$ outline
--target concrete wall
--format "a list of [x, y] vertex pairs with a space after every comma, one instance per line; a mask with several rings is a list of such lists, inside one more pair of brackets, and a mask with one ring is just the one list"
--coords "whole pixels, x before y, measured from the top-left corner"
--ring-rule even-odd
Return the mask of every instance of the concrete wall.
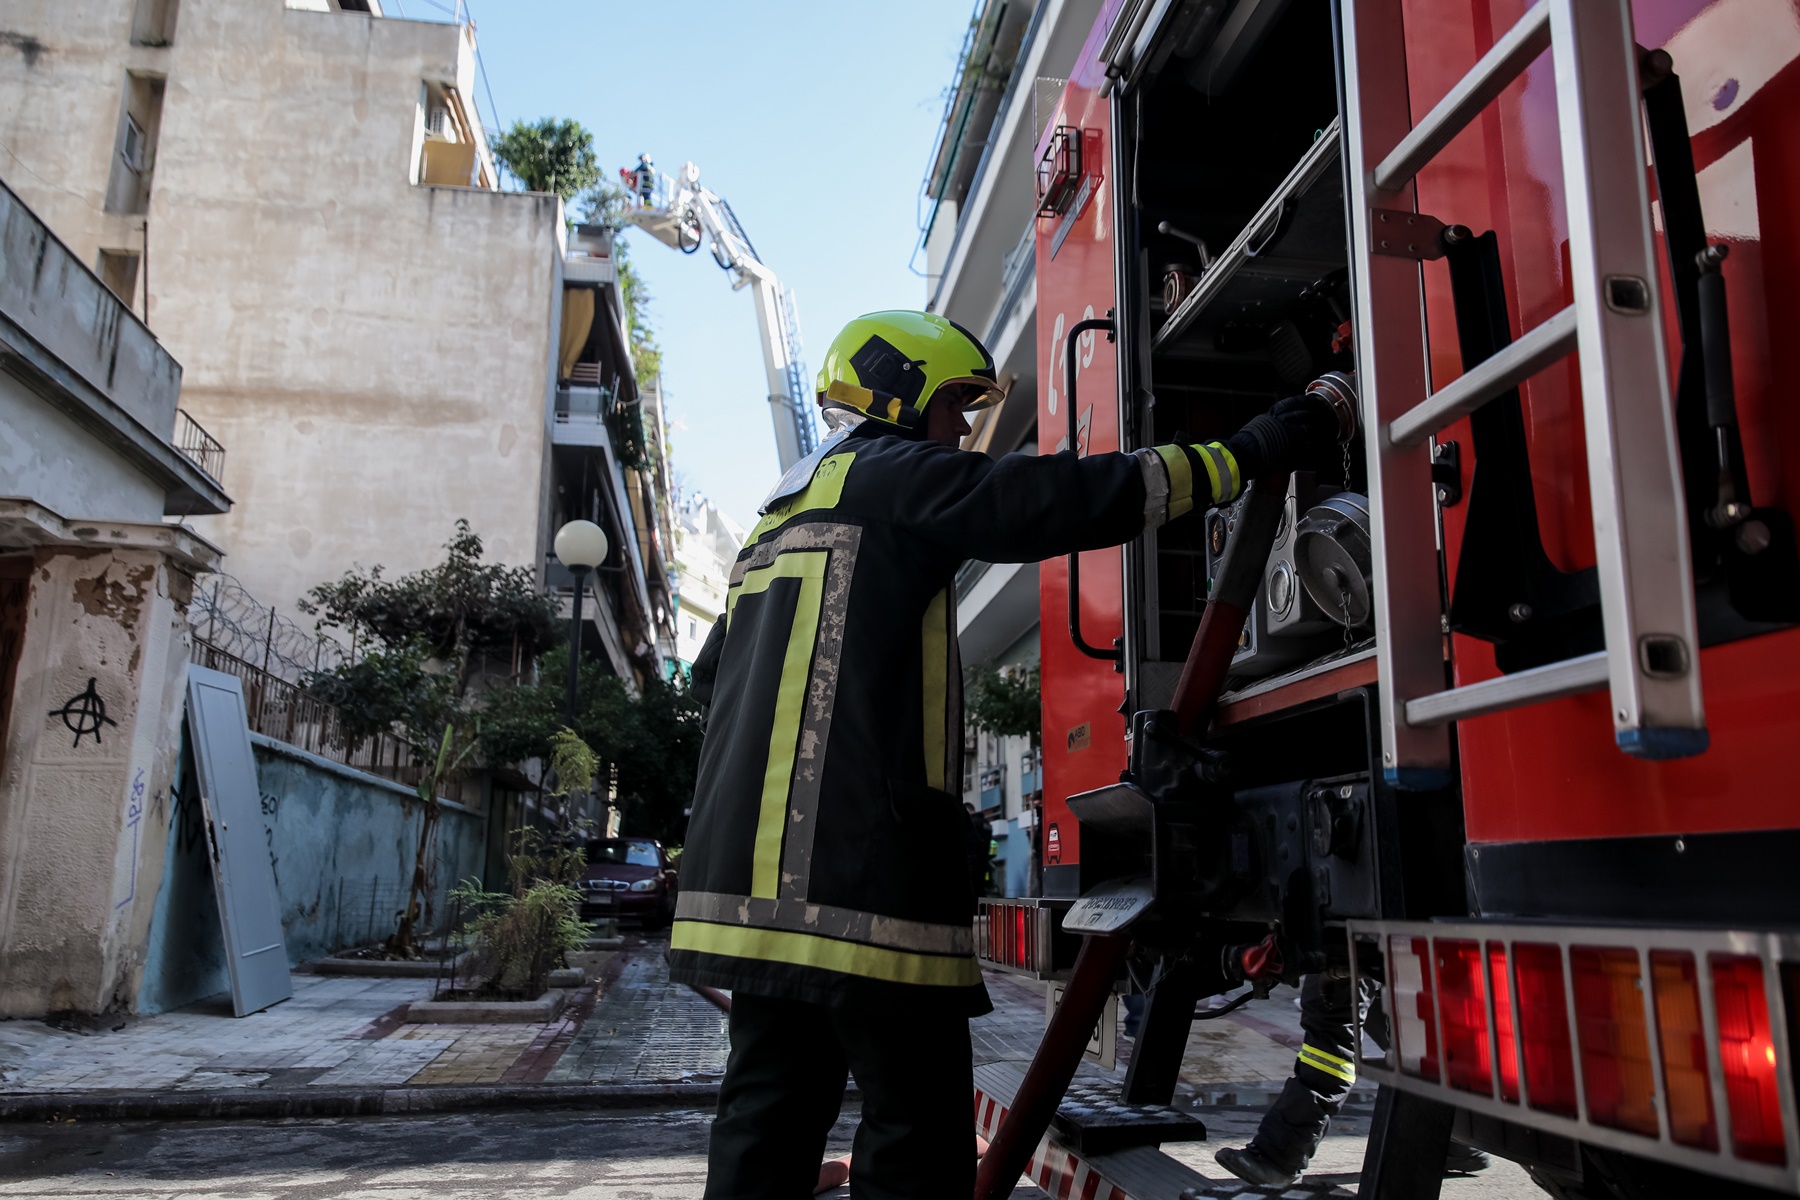
[[59, 514], [135, 522], [161, 521], [165, 502], [165, 489], [141, 473], [120, 454], [97, 442], [92, 433], [50, 405], [11, 374], [0, 373], [0, 495], [32, 500]]
[[137, 991], [166, 833], [167, 799], [174, 765], [187, 661], [186, 608], [192, 581], [155, 551], [116, 549], [35, 551], [25, 626], [0, 758], [0, 1015], [19, 1016], [64, 1010], [99, 1012], [126, 1009]]
[[[35, 215], [13, 195], [0, 188], [0, 313], [103, 395], [121, 407], [146, 430], [165, 441], [173, 437], [182, 369], [142, 323], [125, 310], [92, 270], [98, 253], [82, 258], [55, 239]], [[0, 178], [12, 178], [18, 172], [2, 171]], [[160, 503], [149, 519], [161, 517]]]
[[[295, 965], [389, 934], [409, 884], [423, 810], [410, 790], [265, 738], [254, 737], [264, 833], [277, 882], [289, 961]], [[165, 1011], [229, 989], [229, 983], [198, 802], [188, 788], [168, 806], [162, 890], [156, 902], [137, 1005], [141, 1012]], [[486, 815], [445, 801], [438, 825], [436, 894], [462, 879], [482, 872], [485, 845]], [[442, 920], [441, 903], [433, 915]]]
[[[231, 514], [194, 523], [229, 552], [229, 569], [261, 600], [283, 606], [357, 562], [403, 572], [435, 563], [457, 517], [468, 517], [496, 561], [538, 563], [547, 540], [552, 364], [560, 321], [562, 212], [556, 197], [414, 185], [424, 82], [446, 85], [466, 102], [475, 84], [471, 32], [451, 25], [286, 8], [281, 0], [184, 0], [171, 46], [130, 46], [131, 0], [14, 0], [0, 17], [0, 139], [11, 151], [0, 173], [90, 265], [102, 249], [143, 250], [147, 229], [148, 323], [186, 368], [181, 402], [227, 449], [222, 482], [236, 503]], [[128, 72], [167, 76], [147, 214], [102, 212]]]

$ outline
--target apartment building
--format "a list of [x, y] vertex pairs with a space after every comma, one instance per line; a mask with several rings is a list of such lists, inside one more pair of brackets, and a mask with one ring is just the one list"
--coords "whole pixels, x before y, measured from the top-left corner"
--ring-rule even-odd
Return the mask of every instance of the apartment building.
[[8, 189], [0, 185], [0, 1017], [126, 1009], [136, 994], [163, 861], [189, 654], [187, 610], [197, 575], [216, 569], [220, 550], [173, 516], [223, 513], [231, 503], [217, 481], [223, 448], [193, 438], [178, 407], [182, 368], [96, 276]]
[[660, 647], [673, 643], [671, 590], [652, 535], [667, 485], [655, 483], [605, 233], [567, 234], [562, 203], [554, 195], [502, 191], [478, 109], [475, 29], [465, 20], [407, 20], [379, 0], [70, 0], [14, 6], [0, 50], [0, 174], [185, 365], [184, 403], [197, 422], [232, 450], [221, 481], [237, 502], [226, 515], [193, 515], [193, 526], [228, 552], [230, 571], [261, 601], [281, 609], [356, 563], [397, 575], [435, 563], [458, 518], [468, 518], [494, 562], [535, 565], [557, 583], [548, 548], [560, 521], [576, 515], [602, 520], [615, 546], [613, 569], [596, 572], [590, 646], [620, 675], [660, 671]]
[[683, 674], [688, 673], [713, 627], [725, 610], [730, 573], [748, 533], [710, 501], [696, 496], [679, 509], [676, 532], [676, 560], [678, 571], [677, 655]]
[[[987, 0], [979, 6], [965, 43], [924, 185], [932, 203], [920, 243], [927, 283], [927, 307], [979, 333], [1011, 390], [1004, 404], [978, 414], [964, 447], [993, 455], [1037, 451], [1038, 385], [1054, 368], [1055, 347], [1039, 347], [1036, 328], [1034, 152], [1039, 132], [1099, 11], [1101, 0]], [[1005, 895], [1023, 894], [1032, 878], [1041, 775], [1027, 738], [990, 736], [970, 730], [965, 756], [964, 798], [992, 822], [1003, 868], [998, 881]], [[964, 664], [1028, 668], [1038, 661], [1038, 573], [1036, 565], [970, 563], [957, 577], [958, 624]]]

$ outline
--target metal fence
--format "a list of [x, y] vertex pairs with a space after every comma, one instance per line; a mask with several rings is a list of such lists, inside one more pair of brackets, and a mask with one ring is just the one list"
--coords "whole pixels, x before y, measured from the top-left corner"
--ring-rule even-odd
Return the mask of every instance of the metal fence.
[[309, 672], [328, 671], [353, 659], [353, 651], [331, 637], [310, 630], [261, 603], [230, 574], [216, 573], [197, 580], [188, 618], [196, 638], [274, 677], [299, 684]]
[[344, 733], [341, 716], [334, 705], [202, 638], [196, 636], [191, 659], [197, 665], [233, 675], [241, 681], [250, 729], [333, 761], [411, 786], [419, 780], [422, 769], [413, 746], [387, 732], [355, 741]]

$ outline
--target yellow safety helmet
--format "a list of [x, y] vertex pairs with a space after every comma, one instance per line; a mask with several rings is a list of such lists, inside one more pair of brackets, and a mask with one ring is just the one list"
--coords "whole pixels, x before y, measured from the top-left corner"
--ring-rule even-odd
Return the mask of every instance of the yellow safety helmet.
[[851, 408], [873, 419], [907, 429], [914, 428], [933, 395], [945, 384], [971, 384], [983, 390], [963, 407], [967, 411], [988, 407], [1004, 400], [1006, 390], [998, 385], [993, 357], [970, 331], [938, 314], [912, 310], [887, 310], [864, 315], [849, 322], [831, 343], [817, 378], [818, 402]]

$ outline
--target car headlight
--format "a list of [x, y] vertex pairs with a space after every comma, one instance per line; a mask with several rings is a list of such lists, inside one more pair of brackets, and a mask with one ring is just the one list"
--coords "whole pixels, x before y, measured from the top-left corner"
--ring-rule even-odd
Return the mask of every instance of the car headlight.
[[638, 893], [650, 892], [656, 890], [659, 881], [655, 879], [646, 879], [632, 883], [629, 889], [631, 892]]

